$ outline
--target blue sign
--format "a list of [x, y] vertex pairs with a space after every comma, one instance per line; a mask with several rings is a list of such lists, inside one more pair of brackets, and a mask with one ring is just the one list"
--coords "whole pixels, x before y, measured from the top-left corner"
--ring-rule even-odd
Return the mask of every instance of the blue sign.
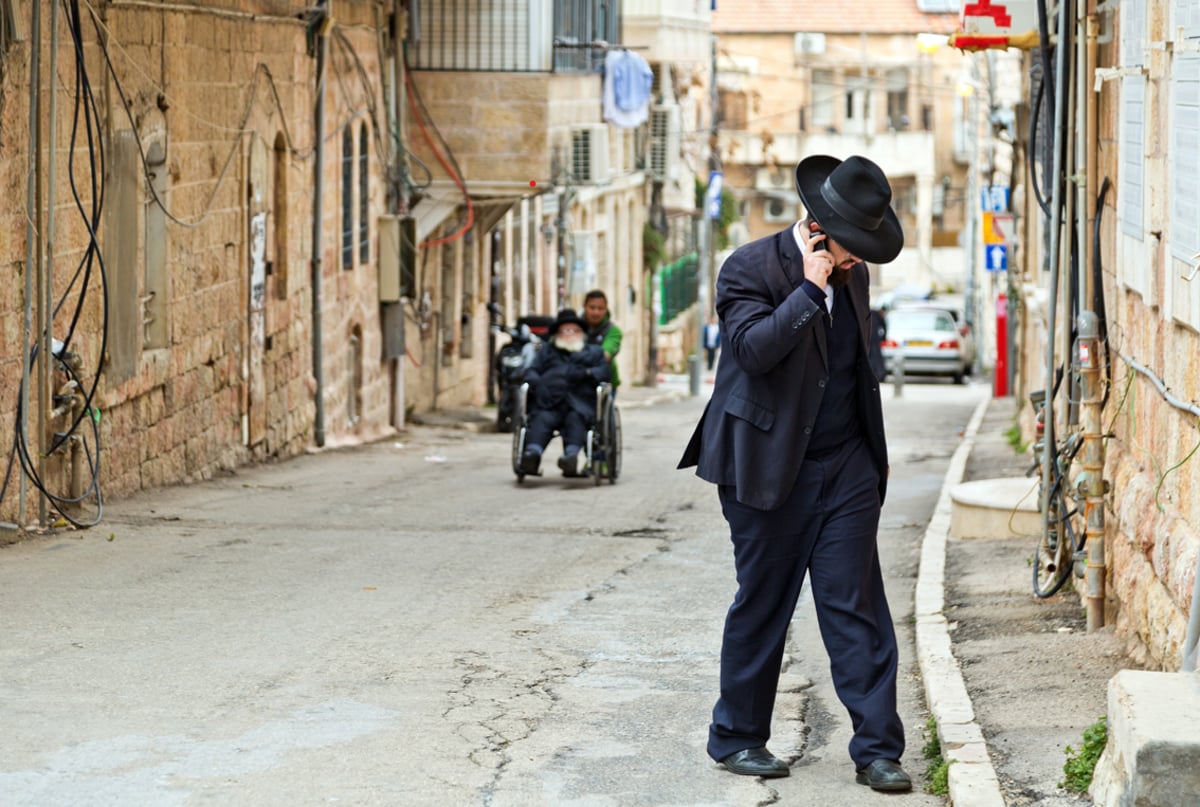
[[1009, 188], [1005, 186], [995, 185], [981, 190], [981, 209], [986, 212], [1000, 213], [1008, 211], [1009, 207]]
[[1007, 252], [1007, 245], [990, 245], [985, 247], [986, 270], [990, 272], [997, 271], [1007, 271], [1008, 267]]
[[708, 217], [714, 220], [720, 219], [721, 201], [721, 194], [723, 182], [723, 173], [719, 171], [712, 171], [710, 174], [709, 184], [705, 195], [705, 204]]

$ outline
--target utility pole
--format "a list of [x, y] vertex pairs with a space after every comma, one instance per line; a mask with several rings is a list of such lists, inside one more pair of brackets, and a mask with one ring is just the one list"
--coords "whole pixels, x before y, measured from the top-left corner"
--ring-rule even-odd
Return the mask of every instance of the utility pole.
[[719, 216], [721, 184], [719, 149], [717, 139], [718, 115], [717, 60], [717, 36], [710, 35], [710, 124], [708, 158], [709, 176], [704, 196], [698, 230], [699, 249], [697, 291], [697, 339], [695, 351], [689, 357], [689, 391], [692, 396], [698, 396], [700, 383], [700, 352], [704, 343], [704, 332], [710, 313], [710, 291], [715, 235], [713, 220]]

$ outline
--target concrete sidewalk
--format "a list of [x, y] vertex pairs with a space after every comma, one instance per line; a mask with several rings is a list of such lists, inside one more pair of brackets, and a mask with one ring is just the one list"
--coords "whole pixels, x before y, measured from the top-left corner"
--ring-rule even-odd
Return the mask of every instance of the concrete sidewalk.
[[[929, 708], [936, 721], [944, 758], [950, 760], [949, 785], [952, 804], [974, 807], [1017, 805], [1060, 807], [1090, 803], [1089, 799], [1061, 788], [1068, 746], [1078, 751], [1084, 731], [1106, 713], [1107, 682], [1120, 670], [1139, 667], [1111, 626], [1089, 633], [1079, 596], [1069, 585], [1051, 598], [1039, 599], [1032, 592], [1031, 558], [1036, 541], [1015, 505], [1008, 519], [990, 535], [962, 539], [951, 532], [952, 491], [961, 482], [1006, 478], [1015, 485], [1033, 461], [1028, 452], [1016, 453], [1005, 433], [1014, 422], [1022, 403], [1010, 397], [983, 400], [966, 429], [945, 475], [941, 496], [923, 538], [921, 567], [916, 589], [917, 653]], [[1037, 479], [1029, 479], [1028, 490], [1036, 498]], [[995, 485], [998, 499], [1003, 486]]]

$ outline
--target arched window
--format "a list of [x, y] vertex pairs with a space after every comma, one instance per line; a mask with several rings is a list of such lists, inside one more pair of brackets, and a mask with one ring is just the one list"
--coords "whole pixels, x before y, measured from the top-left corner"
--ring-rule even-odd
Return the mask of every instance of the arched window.
[[343, 130], [342, 141], [342, 216], [341, 224], [342, 238], [342, 266], [344, 270], [351, 270], [354, 266], [354, 243], [355, 237], [353, 216], [354, 212], [353, 198], [354, 188], [353, 178], [354, 172], [354, 139], [352, 129], [348, 126]]
[[359, 170], [358, 182], [359, 192], [359, 225], [358, 229], [359, 249], [359, 259], [361, 263], [368, 263], [370, 259], [369, 230], [369, 145], [367, 124], [363, 123], [360, 129], [358, 162]]

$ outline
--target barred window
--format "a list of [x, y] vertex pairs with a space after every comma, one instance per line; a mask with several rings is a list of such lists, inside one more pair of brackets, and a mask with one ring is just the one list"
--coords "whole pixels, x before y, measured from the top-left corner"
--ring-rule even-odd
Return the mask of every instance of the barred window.
[[354, 208], [353, 201], [354, 185], [353, 181], [354, 167], [354, 139], [351, 129], [348, 125], [342, 132], [342, 219], [341, 223], [342, 241], [342, 269], [351, 270], [354, 266]]

